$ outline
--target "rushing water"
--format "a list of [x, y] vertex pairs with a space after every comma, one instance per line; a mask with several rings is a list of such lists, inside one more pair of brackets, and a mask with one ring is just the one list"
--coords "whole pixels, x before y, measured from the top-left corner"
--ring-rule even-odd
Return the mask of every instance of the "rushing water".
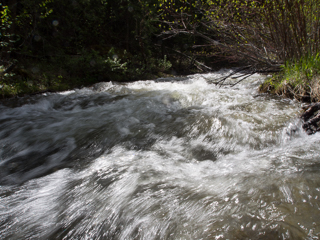
[[263, 76], [255, 75], [233, 87], [218, 87], [207, 82], [228, 74], [228, 70], [215, 73], [172, 79], [162, 79], [124, 84], [101, 83], [93, 87], [67, 92], [3, 101], [0, 107], [0, 239], [9, 239], [190, 239], [320, 239], [320, 134], [307, 136], [301, 129], [298, 117], [301, 105], [294, 101], [258, 94], [257, 87], [263, 80]]

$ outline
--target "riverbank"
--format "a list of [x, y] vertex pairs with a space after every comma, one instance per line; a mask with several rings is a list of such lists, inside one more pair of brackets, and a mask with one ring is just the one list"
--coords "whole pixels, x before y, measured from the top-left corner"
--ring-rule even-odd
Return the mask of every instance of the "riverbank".
[[[115, 54], [105, 59], [98, 55], [94, 56], [86, 54], [87, 55], [81, 55], [54, 57], [46, 59], [40, 58], [25, 57], [7, 66], [0, 66], [0, 98], [9, 98], [13, 97], [37, 94], [37, 93], [63, 91], [89, 86], [98, 82], [106, 81], [127, 82], [138, 80], [155, 79], [160, 77], [176, 75], [176, 73], [172, 68], [171, 62], [165, 59], [156, 59], [148, 66], [142, 66], [142, 63], [132, 61], [132, 59], [121, 59]], [[192, 70], [184, 70], [187, 74], [192, 73]], [[6, 71], [12, 65], [12, 69]]]
[[99, 82], [106, 82], [110, 81], [119, 82], [131, 82], [139, 80], [147, 80], [165, 77], [183, 76], [198, 73], [203, 73], [209, 71], [216, 71], [222, 68], [230, 68], [239, 66], [244, 63], [231, 63], [224, 61], [212, 64], [208, 67], [199, 61], [192, 61], [188, 58], [182, 59], [174, 54], [167, 56], [165, 55], [163, 59], [151, 57], [142, 61], [140, 57], [135, 57], [130, 54], [123, 51], [111, 49], [107, 55], [103, 56], [94, 52], [75, 55], [64, 55], [53, 57], [41, 58], [29, 56], [21, 57], [14, 62], [0, 67], [0, 99], [31, 95], [47, 92], [51, 92], [64, 91], [89, 86]]
[[[199, 73], [199, 69], [192, 67], [188, 68], [187, 64], [181, 65], [173, 61], [173, 64], [165, 58], [163, 59], [152, 59], [148, 66], [142, 66], [141, 62], [134, 62], [123, 55], [124, 59], [108, 57], [107, 60], [103, 60], [101, 56], [83, 55], [76, 55], [74, 56], [67, 56], [44, 59], [34, 59], [26, 57], [19, 60], [8, 73], [4, 73], [5, 68], [0, 66], [0, 99], [31, 95], [47, 92], [51, 92], [64, 91], [89, 86], [99, 82], [115, 81], [116, 82], [130, 82], [138, 80], [143, 80], [156, 79], [162, 77], [169, 77]], [[318, 55], [315, 57], [310, 58], [291, 64], [287, 63], [282, 67], [280, 72], [271, 75], [259, 88], [259, 92], [273, 94], [288, 98], [294, 99], [304, 102], [320, 102], [320, 59]], [[215, 71], [226, 65], [229, 67], [235, 67], [235, 65], [226, 63], [217, 64]]]
[[294, 62], [288, 62], [282, 66], [281, 71], [268, 79], [260, 86], [259, 90], [260, 92], [274, 94], [298, 100], [304, 102], [320, 102], [320, 58], [318, 53], [316, 56], [308, 56], [303, 58], [298, 61]]

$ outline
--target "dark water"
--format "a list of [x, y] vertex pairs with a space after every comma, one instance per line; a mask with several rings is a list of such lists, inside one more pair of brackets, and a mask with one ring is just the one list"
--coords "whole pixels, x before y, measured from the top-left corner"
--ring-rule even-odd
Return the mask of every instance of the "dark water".
[[216, 73], [190, 76], [183, 79], [163, 79], [120, 85], [109, 83], [98, 84], [93, 88], [5, 101], [0, 104], [0, 239], [221, 239], [320, 239], [320, 135], [307, 136], [301, 129], [298, 117], [301, 105], [293, 101], [258, 94], [256, 88], [263, 80], [263, 76], [255, 75], [232, 88], [220, 88], [206, 82], [223, 76], [229, 71], [222, 71]]

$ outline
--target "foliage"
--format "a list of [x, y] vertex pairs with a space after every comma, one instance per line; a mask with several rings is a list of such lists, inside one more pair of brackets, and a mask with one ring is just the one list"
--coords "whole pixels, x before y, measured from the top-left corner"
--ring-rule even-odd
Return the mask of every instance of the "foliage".
[[166, 37], [173, 36], [180, 34], [189, 34], [205, 40], [206, 44], [202, 43], [201, 45], [194, 44], [193, 48], [199, 48], [206, 52], [213, 52], [214, 56], [223, 56], [232, 60], [240, 61], [241, 59], [254, 65], [276, 67], [288, 60], [293, 61], [299, 59], [307, 54], [316, 54], [319, 50], [319, 42], [320, 38], [319, 29], [320, 7], [319, 0], [294, 0], [290, 1], [284, 0], [273, 1], [269, 0], [234, 0], [230, 1], [224, 0], [212, 0], [210, 1], [196, 1], [189, 5], [188, 12], [183, 12], [177, 11], [177, 14], [173, 14], [166, 22], [168, 25], [167, 30], [162, 35]]
[[282, 60], [286, 60], [295, 61], [305, 57], [307, 55], [316, 55], [319, 51], [319, 31], [320, 9], [319, 0], [301, 0], [287, 1], [284, 0], [280, 1], [268, 1], [263, 5], [266, 12], [265, 16], [265, 20], [270, 30], [270, 35], [275, 46], [277, 46], [278, 51], [277, 52], [280, 56]]
[[305, 81], [307, 82], [311, 82], [314, 77], [320, 75], [320, 57], [318, 52], [315, 56], [311, 55], [308, 55], [303, 57], [299, 60], [292, 63], [289, 61], [285, 62], [287, 63], [283, 66], [283, 73], [286, 80], [290, 81], [301, 82]]
[[162, 59], [158, 60], [158, 62], [157, 66], [159, 67], [159, 71], [160, 71], [164, 72], [168, 70], [172, 67], [172, 63], [171, 62], [167, 60], [167, 56], [165, 54], [164, 59]]
[[288, 61], [282, 66], [282, 70], [279, 74], [275, 75], [263, 84], [260, 88], [261, 92], [271, 91], [276, 94], [294, 98], [298, 100], [313, 101], [320, 101], [320, 57], [319, 53], [314, 56], [312, 55], [307, 55], [298, 60], [294, 62]]
[[8, 30], [10, 29], [12, 22], [10, 18], [10, 11], [8, 7], [9, 6], [4, 6], [1, 4], [0, 3], [1, 8], [2, 8], [0, 12], [1, 16], [1, 21], [0, 40], [0, 48], [6, 48], [9, 44], [10, 34]]
[[[173, 0], [103, 0], [99, 1], [77, 0], [70, 1], [56, 0], [11, 0], [1, 6], [1, 63], [6, 71], [14, 58], [19, 61], [14, 69], [19, 72], [12, 75], [0, 76], [1, 81], [16, 83], [20, 77], [23, 62], [29, 61], [36, 65], [47, 64], [62, 72], [60, 82], [68, 82], [68, 86], [87, 84], [103, 80], [114, 80], [119, 81], [146, 78], [154, 74], [175, 72], [205, 71], [218, 64], [225, 63], [250, 64], [255, 70], [278, 70], [281, 64], [296, 66], [305, 75], [304, 79], [314, 79], [314, 70], [304, 70], [301, 66], [303, 59], [313, 58], [319, 51], [320, 34], [319, 29], [320, 7], [319, 0], [230, 0], [203, 0], [195, 1], [183, 0], [179, 1]], [[56, 78], [56, 74], [45, 72], [48, 84]], [[30, 65], [28, 77], [43, 77], [32, 73]], [[53, 87], [53, 83], [46, 88]]]

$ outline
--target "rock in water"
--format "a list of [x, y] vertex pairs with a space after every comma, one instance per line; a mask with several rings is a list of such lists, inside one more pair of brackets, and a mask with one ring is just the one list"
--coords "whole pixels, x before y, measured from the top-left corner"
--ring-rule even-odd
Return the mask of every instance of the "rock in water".
[[319, 113], [320, 107], [320, 103], [314, 103], [309, 105], [305, 108], [305, 112], [301, 115], [301, 117], [304, 122], [304, 123], [302, 126], [302, 127], [306, 132], [309, 135], [313, 134], [320, 130], [318, 122], [319, 124], [320, 120], [320, 111]]

